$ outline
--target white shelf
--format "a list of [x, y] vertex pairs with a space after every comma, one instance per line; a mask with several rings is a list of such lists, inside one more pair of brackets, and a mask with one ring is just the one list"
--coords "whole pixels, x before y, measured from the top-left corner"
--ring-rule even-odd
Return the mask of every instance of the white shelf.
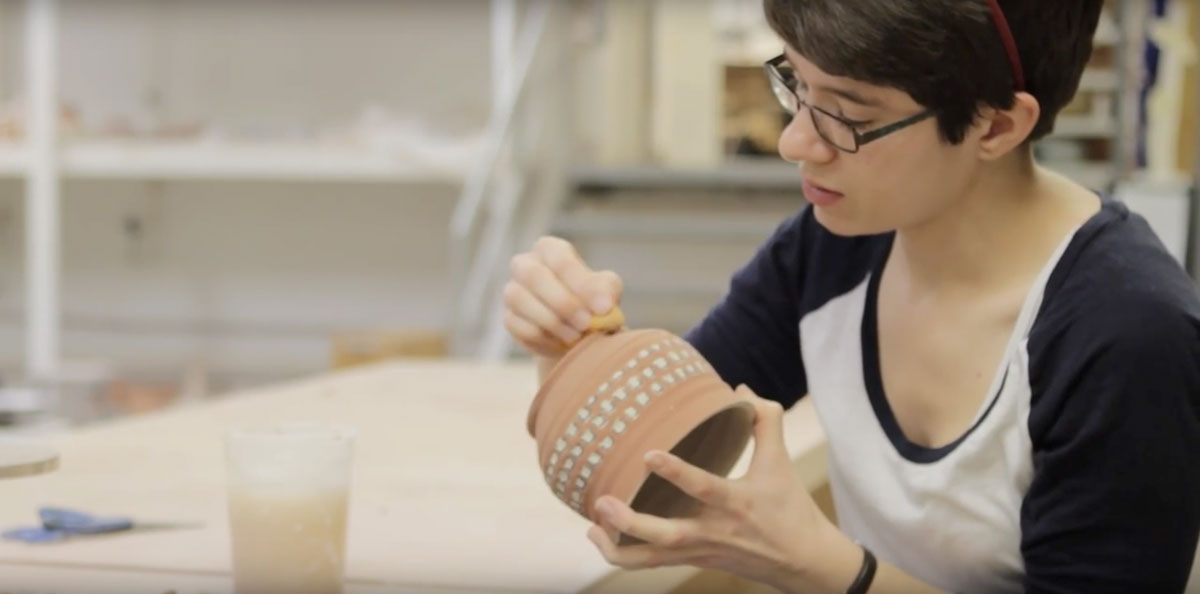
[[731, 188], [772, 190], [777, 189], [796, 191], [802, 183], [801, 171], [799, 167], [775, 157], [747, 157], [730, 159], [714, 167], [667, 167], [653, 164], [621, 166], [578, 166], [571, 171], [571, 179], [575, 185], [586, 189], [605, 188], [640, 189], [686, 188], [691, 187], [704, 189]]
[[[471, 158], [463, 158], [454, 166], [427, 162], [416, 156], [408, 156], [353, 146], [335, 146], [310, 143], [267, 143], [204, 141], [160, 141], [88, 140], [65, 143], [60, 153], [59, 170], [63, 177], [101, 179], [238, 180], [447, 183], [460, 183], [467, 173], [462, 164], [471, 162]], [[13, 143], [0, 143], [0, 177], [23, 177], [29, 165], [28, 152], [23, 146]]]
[[[467, 172], [460, 164], [471, 162], [470, 158], [463, 158], [454, 166], [426, 161], [417, 156], [404, 156], [385, 151], [344, 146], [292, 143], [235, 143], [213, 142], [147, 142], [143, 140], [80, 140], [64, 145], [59, 155], [59, 174], [73, 178], [114, 179], [314, 180], [320, 181], [403, 182], [459, 182]], [[29, 151], [17, 143], [0, 143], [0, 176], [24, 176], [29, 166]]]
[[777, 218], [764, 216], [753, 218], [680, 217], [668, 214], [583, 212], [577, 214], [571, 213], [560, 217], [553, 227], [555, 233], [576, 237], [600, 237], [610, 239], [695, 239], [699, 236], [707, 240], [748, 240], [761, 241], [767, 238], [779, 223]]
[[65, 146], [62, 155], [62, 167], [65, 174], [74, 177], [114, 178], [317, 180], [399, 182], [444, 182], [461, 181], [465, 172], [422, 162], [414, 157], [406, 157], [363, 148], [318, 145], [314, 144], [195, 142], [157, 142], [83, 141]]
[[5, 178], [24, 177], [30, 165], [30, 158], [28, 149], [22, 145], [9, 141], [4, 142], [0, 142], [0, 178]]

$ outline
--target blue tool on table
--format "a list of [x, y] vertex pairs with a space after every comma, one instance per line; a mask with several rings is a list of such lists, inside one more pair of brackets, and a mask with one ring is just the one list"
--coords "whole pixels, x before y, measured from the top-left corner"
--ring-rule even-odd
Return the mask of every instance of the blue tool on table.
[[54, 507], [44, 507], [38, 510], [42, 526], [17, 528], [0, 533], [4, 539], [33, 543], [56, 542], [72, 537], [115, 533], [129, 531], [187, 529], [202, 528], [202, 523], [141, 522], [126, 516], [98, 516], [76, 510]]

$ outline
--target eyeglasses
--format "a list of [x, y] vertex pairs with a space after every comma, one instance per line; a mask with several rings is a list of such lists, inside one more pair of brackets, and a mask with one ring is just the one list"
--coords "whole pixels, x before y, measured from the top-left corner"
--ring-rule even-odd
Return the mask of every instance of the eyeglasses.
[[849, 153], [856, 153], [864, 145], [919, 122], [935, 114], [934, 110], [927, 110], [891, 124], [870, 131], [860, 132], [858, 124], [800, 99], [795, 90], [797, 82], [785, 55], [782, 54], [763, 63], [773, 92], [786, 112], [794, 117], [802, 107], [808, 108], [815, 129], [825, 141], [839, 150]]

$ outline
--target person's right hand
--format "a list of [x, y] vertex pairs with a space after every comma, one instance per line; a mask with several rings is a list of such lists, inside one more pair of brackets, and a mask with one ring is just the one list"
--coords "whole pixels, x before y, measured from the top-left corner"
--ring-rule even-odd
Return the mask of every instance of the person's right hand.
[[557, 237], [541, 237], [530, 251], [513, 256], [510, 263], [511, 277], [504, 290], [506, 329], [521, 346], [533, 354], [549, 358], [558, 358], [588, 329], [593, 317], [608, 313], [619, 303], [623, 289], [621, 278], [612, 271], [595, 271], [588, 267], [570, 243]]

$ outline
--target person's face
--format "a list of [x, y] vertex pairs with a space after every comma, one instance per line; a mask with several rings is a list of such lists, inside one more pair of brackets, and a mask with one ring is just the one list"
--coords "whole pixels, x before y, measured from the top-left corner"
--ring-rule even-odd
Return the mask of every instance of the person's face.
[[[816, 219], [831, 232], [841, 235], [866, 235], [904, 228], [933, 218], [968, 190], [979, 162], [971, 132], [963, 143], [955, 146], [941, 141], [935, 117], [927, 118], [859, 147], [856, 153], [841, 151], [819, 134], [806, 107], [802, 107], [780, 136], [779, 151], [783, 159], [802, 165], [806, 197], [813, 205]], [[801, 101], [856, 123], [856, 129], [865, 133], [921, 113], [925, 109], [904, 92], [827, 74], [789, 48], [785, 52], [795, 74], [795, 92]]]

